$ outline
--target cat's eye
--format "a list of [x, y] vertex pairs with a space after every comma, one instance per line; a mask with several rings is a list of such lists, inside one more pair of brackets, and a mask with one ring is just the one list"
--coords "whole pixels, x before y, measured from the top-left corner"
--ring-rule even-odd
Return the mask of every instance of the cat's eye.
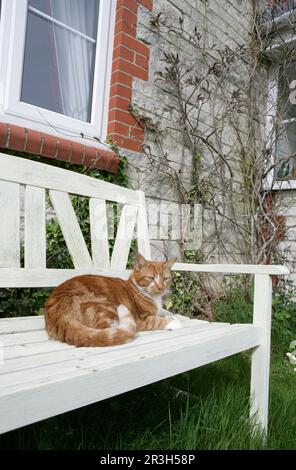
[[154, 280], [154, 276], [147, 276], [146, 279], [150, 281], [153, 281]]

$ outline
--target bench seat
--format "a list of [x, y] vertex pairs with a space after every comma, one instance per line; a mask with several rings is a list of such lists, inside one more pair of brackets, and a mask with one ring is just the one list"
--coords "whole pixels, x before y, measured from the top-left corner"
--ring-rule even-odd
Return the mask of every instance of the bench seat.
[[[180, 330], [145, 332], [139, 334], [129, 344], [105, 348], [77, 348], [49, 339], [44, 328], [44, 320], [41, 316], [4, 319], [0, 320], [0, 356], [3, 352], [3, 362], [0, 357], [0, 434], [128, 391], [252, 348], [250, 392], [250, 418], [266, 435], [268, 422], [269, 370], [272, 303], [272, 276], [288, 275], [290, 271], [284, 266], [248, 264], [206, 264], [174, 263], [173, 271], [214, 275], [218, 274], [254, 276], [253, 323], [246, 324], [209, 323], [182, 317], [183, 326]], [[140, 190], [133, 190], [81, 174], [30, 160], [0, 153], [0, 288], [52, 288], [73, 277], [84, 274], [104, 275], [126, 279], [130, 276], [128, 268], [132, 243], [136, 242], [138, 252], [148, 260], [152, 259], [145, 194]], [[71, 270], [48, 266], [47, 204], [52, 206], [73, 264]], [[87, 244], [72, 202], [73, 195], [87, 199], [89, 204], [87, 224], [91, 243]]]
[[4, 348], [4, 362], [0, 369], [0, 413], [1, 417], [0, 432], [5, 432], [131, 390], [197, 367], [259, 345], [261, 329], [251, 324], [231, 324], [193, 320], [177, 315], [182, 323], [181, 330], [167, 331], [141, 332], [128, 344], [104, 348], [78, 348], [48, 338], [44, 325], [43, 316], [0, 319], [0, 340]]

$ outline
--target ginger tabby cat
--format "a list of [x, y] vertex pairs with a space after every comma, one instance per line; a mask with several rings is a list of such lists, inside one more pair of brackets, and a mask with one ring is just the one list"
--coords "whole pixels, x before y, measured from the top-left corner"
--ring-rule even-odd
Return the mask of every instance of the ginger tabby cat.
[[45, 306], [45, 324], [49, 336], [56, 339], [79, 347], [88, 346], [109, 346], [123, 344], [132, 340], [138, 331], [164, 329], [176, 329], [181, 327], [179, 321], [170, 317], [162, 317], [158, 315], [161, 305], [161, 300], [170, 285], [171, 277], [171, 268], [176, 260], [162, 261], [148, 261], [139, 253], [136, 258], [134, 269], [128, 280], [94, 275], [83, 275], [72, 278], [54, 289]]

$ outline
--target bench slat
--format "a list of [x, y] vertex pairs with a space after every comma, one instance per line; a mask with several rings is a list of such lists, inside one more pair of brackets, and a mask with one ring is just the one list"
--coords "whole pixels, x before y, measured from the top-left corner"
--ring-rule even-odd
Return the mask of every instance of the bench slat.
[[107, 210], [106, 206], [106, 202], [98, 199], [91, 198], [89, 202], [90, 225], [92, 257], [93, 263], [96, 268], [105, 269], [110, 269], [110, 262], [108, 233]]
[[[37, 330], [31, 330], [30, 328], [26, 331], [17, 332], [9, 331], [4, 334], [0, 336], [0, 339], [4, 345], [4, 347], [8, 347], [20, 345], [27, 345], [31, 343], [38, 343], [44, 341], [49, 341], [48, 335], [44, 329], [44, 327], [40, 328], [38, 326]], [[202, 323], [198, 320], [191, 320], [195, 323], [198, 324]], [[150, 332], [141, 332], [142, 335], [148, 334]], [[187, 327], [187, 322], [186, 325]]]
[[[0, 319], [0, 334], [14, 333], [23, 332], [33, 331], [43, 329], [45, 329], [44, 315], [39, 315], [37, 316], [17, 317], [13, 317]], [[195, 322], [199, 324], [208, 323], [208, 321], [196, 319], [191, 319], [187, 317], [172, 313], [164, 309], [162, 309], [163, 314], [174, 317], [175, 318], [179, 318], [183, 323], [188, 322]]]
[[10, 268], [12, 269], [4, 268], [0, 268], [0, 287], [54, 287], [71, 278], [81, 275], [89, 274], [111, 276], [126, 279], [129, 277], [130, 271], [128, 270], [124, 271], [120, 270], [100, 270], [92, 268], [84, 269], [40, 269]]
[[[1, 375], [0, 397], [5, 392], [6, 388], [19, 384], [23, 387], [25, 383], [30, 383], [37, 379], [45, 379], [56, 373], [57, 369], [61, 368], [66, 371], [70, 369], [91, 368], [102, 370], [113, 368], [120, 364], [129, 361], [133, 361], [138, 355], [144, 357], [155, 357], [164, 353], [179, 349], [190, 344], [202, 344], [209, 341], [213, 343], [213, 348], [216, 339], [225, 336], [232, 335], [234, 331], [243, 330], [249, 334], [251, 328], [240, 325], [229, 326], [215, 327], [217, 328], [202, 330], [196, 329], [185, 333], [181, 330], [169, 332], [166, 338], [158, 339], [152, 334], [147, 337], [139, 336], [132, 347], [127, 347], [128, 345], [117, 347], [114, 351], [110, 348], [107, 354], [105, 349], [73, 348], [41, 357], [41, 361], [37, 363], [36, 358], [22, 358], [19, 360], [13, 360], [5, 361], [1, 369], [6, 366], [6, 368]], [[20, 365], [27, 363], [27, 368], [9, 371], [10, 364], [17, 366], [18, 361]]]
[[[139, 345], [156, 343], [166, 341], [172, 338], [177, 338], [178, 342], [184, 335], [195, 334], [202, 334], [207, 331], [211, 334], [215, 329], [220, 331], [226, 325], [214, 324], [202, 325], [188, 324], [186, 323], [182, 329], [174, 331], [141, 332], [130, 342], [124, 345], [120, 345], [104, 348], [75, 348], [66, 344], [51, 340], [41, 343], [37, 343], [39, 354], [37, 358], [33, 353], [33, 344], [25, 345], [29, 355], [18, 357], [11, 359], [7, 359], [6, 351], [14, 350], [12, 347], [4, 348], [4, 364], [0, 365], [0, 376], [8, 372], [30, 368], [38, 368], [51, 363], [72, 359], [72, 356], [76, 358], [85, 358], [96, 354], [101, 359], [103, 355], [107, 361], [111, 355], [116, 351], [120, 351], [124, 350], [124, 355], [128, 349], [137, 348]], [[52, 348], [50, 352], [46, 352], [45, 348], [49, 345]], [[62, 345], [64, 346], [61, 351], [60, 346], [57, 350], [56, 347]]]
[[0, 340], [4, 340], [2, 335], [6, 334], [35, 331], [45, 329], [44, 317], [40, 315], [40, 316], [19, 317], [0, 319], [0, 339]]
[[80, 227], [74, 210], [68, 193], [50, 190], [49, 194], [60, 226], [68, 249], [72, 259], [75, 269], [84, 268], [91, 268], [94, 266], [88, 250]]
[[125, 204], [139, 204], [139, 196], [137, 191], [129, 189], [91, 177], [71, 171], [22, 158], [8, 155], [0, 153], [1, 175], [2, 180], [13, 182], [25, 185], [36, 186], [83, 196], [99, 198]]
[[0, 267], [20, 267], [20, 188], [18, 184], [4, 181], [0, 181], [0, 258]]
[[111, 258], [111, 269], [115, 269], [122, 270], [126, 269], [130, 248], [137, 219], [138, 207], [129, 205], [125, 205], [122, 210], [115, 241]]
[[102, 400], [195, 368], [258, 345], [261, 334], [261, 329], [250, 325], [237, 325], [237, 327], [231, 327], [228, 333], [213, 337], [206, 337], [202, 342], [196, 342], [194, 335], [187, 343], [180, 345], [175, 341], [170, 350], [163, 350], [161, 342], [158, 349], [152, 348], [144, 354], [140, 351], [136, 357], [121, 358], [121, 362], [116, 365], [110, 363], [108, 372], [104, 369], [99, 370], [95, 362], [85, 362], [82, 368], [75, 367], [71, 370], [57, 368], [55, 376], [34, 378], [26, 384], [17, 384], [1, 390], [0, 411], [1, 418], [0, 427], [0, 432], [4, 432]]
[[25, 228], [24, 232], [25, 246], [25, 268], [46, 268], [46, 229], [45, 222], [46, 224], [45, 213], [45, 189], [29, 186], [27, 186], [25, 190]]

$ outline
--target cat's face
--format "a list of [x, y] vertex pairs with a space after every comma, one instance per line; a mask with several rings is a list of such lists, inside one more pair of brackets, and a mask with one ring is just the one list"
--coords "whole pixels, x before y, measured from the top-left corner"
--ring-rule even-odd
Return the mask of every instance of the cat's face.
[[139, 253], [136, 258], [133, 274], [134, 279], [137, 284], [149, 294], [155, 296], [164, 294], [168, 288], [170, 284], [171, 280], [171, 269], [172, 265], [176, 262], [176, 258], [166, 261], [148, 261]]

